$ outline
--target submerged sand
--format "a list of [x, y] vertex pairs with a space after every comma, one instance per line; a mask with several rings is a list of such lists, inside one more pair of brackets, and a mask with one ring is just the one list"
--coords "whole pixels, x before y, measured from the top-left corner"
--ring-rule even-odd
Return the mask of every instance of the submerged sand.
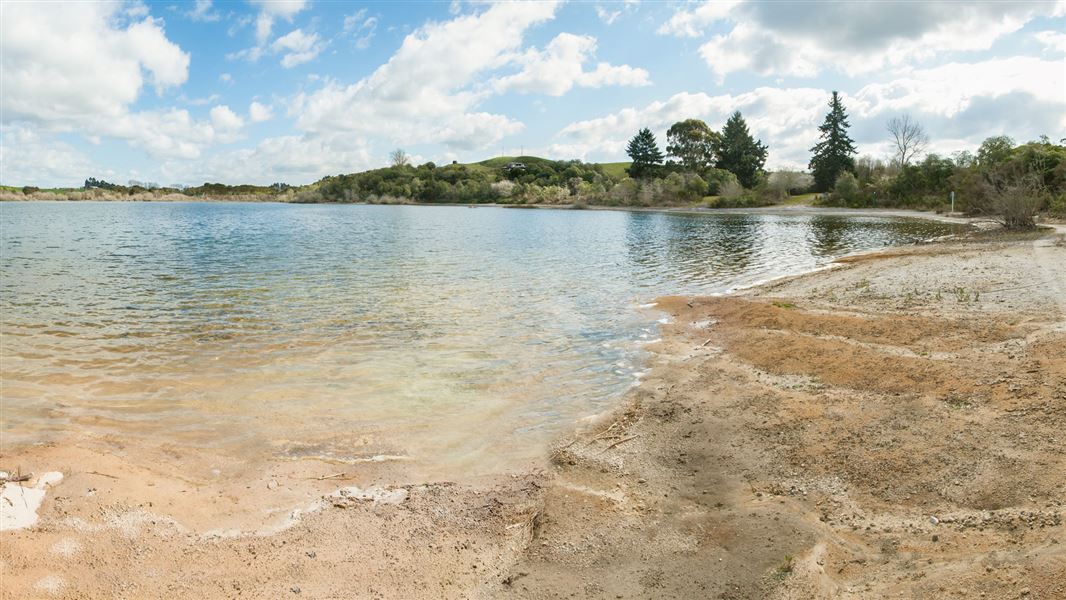
[[341, 465], [312, 460], [262, 465], [159, 445], [131, 447], [115, 439], [74, 440], [4, 452], [2, 468], [65, 476], [48, 489], [34, 526], [0, 533], [0, 572], [4, 597], [581, 598], [1066, 598], [1066, 267], [1066, 247], [1060, 234], [994, 236], [901, 249], [845, 260], [834, 269], [778, 282], [723, 298], [663, 298], [660, 307], [670, 315], [647, 377], [616, 409], [556, 446], [540, 471], [443, 483], [406, 479], [402, 461]]

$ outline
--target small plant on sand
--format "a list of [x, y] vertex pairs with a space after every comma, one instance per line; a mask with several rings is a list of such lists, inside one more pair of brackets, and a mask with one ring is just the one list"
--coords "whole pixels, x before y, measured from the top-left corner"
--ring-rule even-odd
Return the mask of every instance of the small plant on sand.
[[794, 556], [786, 554], [781, 564], [777, 568], [774, 574], [777, 579], [785, 579], [794, 572]]
[[953, 409], [959, 410], [969, 408], [973, 406], [972, 399], [953, 393], [942, 399], [946, 404]]
[[771, 304], [776, 307], [791, 310], [796, 308], [795, 304], [790, 302], [780, 301], [775, 301]]

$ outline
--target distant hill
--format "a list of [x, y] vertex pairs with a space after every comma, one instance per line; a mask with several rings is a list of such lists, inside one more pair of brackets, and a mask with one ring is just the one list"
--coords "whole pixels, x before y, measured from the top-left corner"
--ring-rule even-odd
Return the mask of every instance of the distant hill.
[[[468, 163], [464, 166], [471, 167], [478, 167], [478, 166], [496, 169], [503, 167], [512, 162], [519, 162], [527, 165], [540, 164], [546, 165], [564, 161], [558, 161], [535, 156], [500, 156], [473, 163]], [[585, 163], [594, 166], [598, 165], [603, 168], [604, 173], [609, 176], [619, 179], [626, 176], [626, 171], [632, 162], [614, 162], [612, 163]]]

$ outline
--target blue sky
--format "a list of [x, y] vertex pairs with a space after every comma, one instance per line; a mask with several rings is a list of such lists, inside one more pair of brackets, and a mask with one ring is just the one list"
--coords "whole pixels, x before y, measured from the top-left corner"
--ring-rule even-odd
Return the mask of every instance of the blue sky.
[[862, 153], [881, 158], [890, 155], [885, 122], [906, 113], [923, 124], [934, 141], [930, 150], [945, 153], [974, 148], [986, 137], [1005, 133], [1022, 142], [1045, 134], [1056, 140], [1066, 137], [1066, 10], [1063, 2], [900, 3], [884, 2], [442, 2], [208, 1], [191, 2], [5, 2], [0, 8], [2, 34], [0, 182], [11, 185], [77, 185], [86, 177], [191, 184], [207, 181], [304, 184], [326, 175], [384, 166], [393, 148], [404, 148], [418, 162], [472, 161], [521, 151], [561, 159], [624, 160], [624, 143], [640, 127], [649, 126], [661, 137], [673, 121], [695, 116], [718, 128], [733, 110], [742, 110], [754, 133], [770, 146], [769, 168], [805, 167], [831, 89], [842, 91]]

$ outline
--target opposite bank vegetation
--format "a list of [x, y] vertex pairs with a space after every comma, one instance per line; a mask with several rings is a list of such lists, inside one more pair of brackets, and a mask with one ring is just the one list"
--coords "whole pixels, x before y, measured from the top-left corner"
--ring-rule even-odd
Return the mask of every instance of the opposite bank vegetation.
[[630, 163], [588, 163], [577, 160], [557, 161], [530, 156], [498, 157], [477, 163], [437, 165], [431, 161], [415, 167], [402, 149], [390, 153], [391, 167], [326, 177], [305, 187], [279, 183], [267, 186], [210, 184], [178, 189], [133, 183], [124, 186], [89, 177], [82, 188], [44, 190], [33, 187], [0, 186], [0, 200], [196, 200], [277, 201], [299, 203], [438, 203], [584, 206], [745, 208], [793, 202], [860, 208], [903, 208], [958, 212], [991, 217], [1012, 228], [1032, 227], [1039, 212], [1066, 217], [1066, 139], [1055, 143], [1046, 138], [1019, 144], [1005, 134], [986, 139], [974, 152], [962, 151], [946, 156], [925, 152], [930, 140], [921, 124], [904, 115], [887, 122], [887, 137], [896, 149], [890, 161], [858, 155], [848, 131], [851, 125], [839, 94], [833, 92], [807, 171], [764, 170], [768, 147], [753, 136], [740, 112], [735, 112], [718, 132], [699, 119], [687, 119], [670, 126], [664, 153], [650, 129], [641, 129], [626, 145]]

